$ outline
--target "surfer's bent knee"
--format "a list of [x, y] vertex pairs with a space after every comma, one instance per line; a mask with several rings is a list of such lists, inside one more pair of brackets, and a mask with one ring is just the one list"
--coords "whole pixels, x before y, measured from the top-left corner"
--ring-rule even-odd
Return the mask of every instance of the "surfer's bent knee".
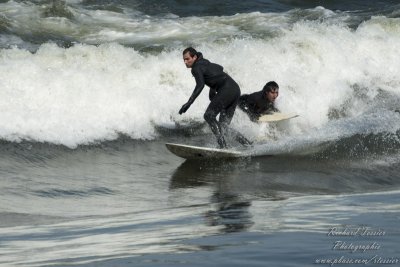
[[215, 116], [213, 112], [206, 111], [204, 114], [204, 116], [203, 116], [206, 122], [210, 122], [216, 120], [216, 114]]

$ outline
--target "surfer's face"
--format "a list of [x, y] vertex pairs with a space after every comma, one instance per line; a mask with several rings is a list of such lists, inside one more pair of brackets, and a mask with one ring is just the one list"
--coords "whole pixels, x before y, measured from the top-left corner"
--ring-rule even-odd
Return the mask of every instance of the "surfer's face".
[[266, 97], [269, 101], [273, 103], [275, 101], [279, 94], [279, 89], [273, 89], [267, 92], [266, 93]]
[[192, 68], [192, 66], [196, 60], [197, 58], [197, 56], [195, 55], [192, 57], [189, 52], [188, 52], [184, 54], [183, 57], [184, 62], [187, 68]]

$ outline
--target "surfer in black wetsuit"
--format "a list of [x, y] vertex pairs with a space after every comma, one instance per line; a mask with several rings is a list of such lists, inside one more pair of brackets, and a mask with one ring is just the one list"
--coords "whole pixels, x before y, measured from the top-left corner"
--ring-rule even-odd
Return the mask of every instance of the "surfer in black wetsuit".
[[[209, 95], [210, 103], [203, 117], [210, 126], [212, 131], [216, 137], [220, 148], [226, 148], [227, 146], [224, 136], [232, 119], [240, 96], [240, 89], [237, 83], [227, 74], [223, 71], [223, 67], [208, 60], [203, 58], [202, 53], [198, 52], [190, 46], [183, 51], [183, 59], [187, 68], [191, 68], [191, 71], [196, 81], [196, 86], [187, 103], [184, 104], [179, 111], [179, 114], [185, 113], [201, 92], [206, 84], [210, 88]], [[229, 131], [234, 134], [237, 141], [244, 145], [249, 145], [252, 143], [242, 135], [229, 127]], [[216, 118], [219, 113], [219, 122]]]
[[279, 87], [277, 83], [273, 81], [270, 81], [264, 86], [262, 90], [251, 94], [245, 94], [240, 97], [238, 105], [240, 109], [244, 111], [249, 117], [251, 121], [257, 121], [259, 117], [266, 114], [270, 114], [279, 110], [275, 108], [274, 103], [279, 94]]

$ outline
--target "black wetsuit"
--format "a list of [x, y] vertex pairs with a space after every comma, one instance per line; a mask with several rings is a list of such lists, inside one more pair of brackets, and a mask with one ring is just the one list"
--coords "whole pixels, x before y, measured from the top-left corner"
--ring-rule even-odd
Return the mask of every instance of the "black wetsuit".
[[[227, 74], [223, 71], [223, 67], [217, 64], [211, 62], [203, 58], [202, 53], [197, 53], [198, 58], [193, 65], [191, 71], [196, 81], [196, 86], [188, 102], [184, 105], [180, 111], [180, 113], [185, 112], [199, 95], [206, 84], [210, 88], [209, 95], [210, 103], [205, 112], [204, 118], [217, 138], [217, 142], [221, 148], [226, 147], [226, 144], [224, 136], [225, 131], [227, 130], [235, 111], [240, 95], [240, 89], [237, 83]], [[250, 144], [250, 142], [240, 134], [232, 129], [230, 131], [235, 133], [235, 136], [238, 141], [243, 144]], [[219, 122], [216, 118], [219, 113]]]
[[249, 117], [252, 121], [257, 121], [258, 119], [261, 115], [270, 114], [279, 110], [274, 107], [274, 103], [270, 102], [266, 97], [266, 90], [262, 90], [251, 94], [245, 94], [240, 97], [238, 105], [240, 109], [244, 111]]

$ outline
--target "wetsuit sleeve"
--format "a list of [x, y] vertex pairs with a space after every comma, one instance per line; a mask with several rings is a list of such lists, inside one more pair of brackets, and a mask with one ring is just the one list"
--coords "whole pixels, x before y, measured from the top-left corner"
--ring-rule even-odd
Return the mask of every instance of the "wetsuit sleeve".
[[276, 107], [275, 109], [274, 103], [268, 102], [268, 104], [264, 107], [264, 111], [263, 109], [261, 113], [260, 111], [260, 115], [264, 115], [271, 114], [275, 112], [280, 112]]
[[247, 102], [246, 104], [248, 96], [248, 95], [245, 94], [245, 95], [240, 96], [238, 104], [238, 107], [242, 110], [246, 112], [248, 109]]
[[196, 82], [196, 86], [190, 98], [189, 99], [188, 103], [192, 104], [202, 91], [205, 85], [205, 83], [204, 76], [202, 71], [199, 67], [196, 67], [192, 68], [192, 74], [194, 77]]
[[251, 103], [249, 95], [245, 95], [242, 95], [239, 99], [238, 107], [244, 112], [246, 113], [251, 121], [255, 122], [258, 120], [259, 116], [259, 114], [257, 114], [254, 112], [254, 108], [251, 104]]

